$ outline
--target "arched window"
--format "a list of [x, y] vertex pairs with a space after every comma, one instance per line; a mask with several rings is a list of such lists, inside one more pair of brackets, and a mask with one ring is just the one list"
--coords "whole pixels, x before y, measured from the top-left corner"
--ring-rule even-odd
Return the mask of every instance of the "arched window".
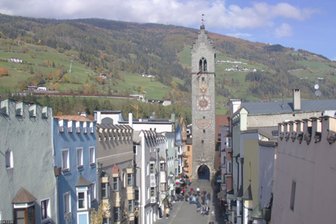
[[199, 62], [199, 70], [200, 72], [204, 72], [207, 71], [207, 62], [205, 58], [203, 57], [202, 57]]

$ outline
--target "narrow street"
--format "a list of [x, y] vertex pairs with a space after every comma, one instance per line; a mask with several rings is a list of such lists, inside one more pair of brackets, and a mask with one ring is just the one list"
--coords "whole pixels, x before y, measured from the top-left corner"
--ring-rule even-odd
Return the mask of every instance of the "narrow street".
[[198, 187], [202, 191], [210, 192], [211, 195], [209, 205], [210, 207], [210, 211], [208, 215], [203, 215], [198, 212], [195, 204], [190, 204], [186, 201], [178, 201], [174, 203], [170, 212], [170, 216], [168, 218], [164, 217], [156, 222], [156, 224], [185, 224], [189, 223], [196, 224], [207, 224], [210, 222], [214, 222], [214, 224], [224, 224], [223, 217], [221, 215], [217, 205], [217, 201], [216, 197], [212, 197], [215, 195], [212, 188], [211, 183], [207, 180], [196, 180], [191, 184], [190, 188], [193, 188], [195, 191]]

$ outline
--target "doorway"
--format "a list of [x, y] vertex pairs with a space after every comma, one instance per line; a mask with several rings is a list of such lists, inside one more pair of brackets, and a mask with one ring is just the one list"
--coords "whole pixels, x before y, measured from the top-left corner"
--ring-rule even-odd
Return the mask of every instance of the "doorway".
[[201, 165], [198, 169], [197, 173], [198, 175], [198, 179], [209, 180], [210, 180], [210, 171], [207, 165]]

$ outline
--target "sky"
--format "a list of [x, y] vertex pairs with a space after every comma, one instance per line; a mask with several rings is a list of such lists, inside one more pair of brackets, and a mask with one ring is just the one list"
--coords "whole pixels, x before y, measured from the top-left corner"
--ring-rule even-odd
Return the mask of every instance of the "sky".
[[10, 15], [40, 18], [66, 19], [85, 18], [102, 18], [112, 20], [143, 23], [155, 23], [188, 27], [198, 29], [202, 21], [202, 14], [204, 14], [203, 19], [206, 29], [211, 32], [237, 37], [255, 42], [278, 44], [296, 49], [304, 49], [324, 56], [332, 60], [336, 60], [336, 46], [335, 42], [336, 30], [336, 0], [290, 0], [286, 1], [266, 0], [145, 0], [26, 0], [0, 0], [0, 13]]

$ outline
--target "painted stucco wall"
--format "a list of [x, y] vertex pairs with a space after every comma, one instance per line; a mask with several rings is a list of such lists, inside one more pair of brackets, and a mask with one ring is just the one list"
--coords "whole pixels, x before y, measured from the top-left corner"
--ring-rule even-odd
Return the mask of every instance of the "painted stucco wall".
[[258, 137], [258, 133], [247, 133], [249, 134], [244, 134], [240, 137], [242, 137], [242, 146], [243, 146], [245, 150], [244, 155], [244, 171], [243, 184], [244, 194], [250, 183], [251, 185], [253, 201], [252, 204], [254, 208], [258, 203], [259, 201], [259, 150]]
[[[63, 120], [64, 131], [60, 133], [60, 127], [58, 122], [60, 119], [55, 118], [53, 122], [55, 160], [55, 165], [58, 167], [62, 167], [62, 152], [65, 148], [69, 150], [69, 163], [70, 169], [67, 171], [62, 170], [58, 178], [58, 188], [59, 210], [59, 223], [65, 223], [64, 214], [64, 194], [69, 191], [71, 199], [71, 219], [72, 223], [77, 223], [77, 204], [76, 185], [81, 174], [86, 180], [94, 184], [97, 184], [96, 170], [97, 168], [96, 163], [90, 164], [90, 152], [89, 148], [93, 146], [96, 150], [96, 146], [95, 123], [93, 123], [93, 131], [89, 130], [85, 133], [83, 127], [84, 122], [80, 122], [80, 130], [78, 133], [75, 125], [76, 121], [72, 121], [71, 132], [68, 131], [68, 124], [69, 120]], [[83, 166], [78, 169], [77, 162], [77, 148], [83, 148]], [[91, 197], [91, 201], [87, 202], [93, 207], [97, 207], [97, 203], [92, 194]], [[87, 218], [88, 213], [84, 216]], [[90, 127], [89, 123], [86, 127]]]
[[[109, 185], [113, 187], [113, 177], [118, 177], [119, 179], [120, 187], [118, 192], [114, 192], [110, 186], [109, 196], [108, 200], [110, 204], [110, 208], [111, 220], [113, 221], [114, 217], [114, 213], [113, 211], [114, 207], [120, 207], [120, 212], [127, 211], [128, 219], [123, 220], [124, 223], [129, 221], [130, 217], [133, 216], [133, 211], [128, 211], [128, 199], [133, 200], [134, 198], [127, 196], [127, 187], [127, 169], [134, 171], [133, 130], [129, 125], [115, 125], [105, 123], [107, 124], [97, 125], [97, 149], [96, 154], [97, 166], [104, 171], [104, 178], [108, 178]], [[120, 197], [120, 203], [116, 204], [117, 199], [116, 196]], [[101, 193], [101, 188], [98, 188], [99, 194]], [[106, 199], [100, 198], [101, 201]]]
[[260, 145], [259, 152], [259, 184], [260, 204], [261, 208], [264, 208], [268, 206], [271, 198], [273, 184], [274, 166], [274, 161], [275, 147], [273, 146], [264, 146]]
[[[157, 136], [154, 131], [134, 131], [133, 137], [137, 143], [136, 150], [137, 175], [137, 185], [139, 189], [139, 218], [140, 224], [152, 224], [158, 217], [158, 207], [157, 202], [159, 202], [159, 188], [158, 184], [159, 176], [159, 153], [157, 149], [160, 149], [160, 143], [165, 145], [164, 141], [159, 143], [155, 137], [153, 138], [149, 136]], [[156, 159], [155, 169], [157, 173], [156, 178], [156, 184], [157, 200], [154, 204], [150, 202], [150, 198], [148, 194], [150, 187], [150, 181], [149, 166], [151, 159]]]
[[[321, 136], [321, 141], [314, 142], [315, 135], [314, 126], [314, 121], [311, 141], [308, 145], [304, 139], [301, 143], [298, 139], [291, 140], [283, 138], [279, 143], [276, 153], [275, 168], [275, 177], [273, 190], [274, 194], [272, 213], [272, 218], [271, 222], [275, 224], [286, 223], [303, 223], [307, 224], [324, 223], [335, 223], [335, 208], [336, 194], [334, 193], [336, 188], [336, 151], [334, 142], [328, 143], [327, 138], [335, 134], [336, 131], [333, 126], [329, 126], [329, 121], [333, 120], [335, 124], [335, 118], [323, 118]], [[293, 181], [296, 182], [296, 185], [293, 210], [290, 207], [291, 191]], [[308, 134], [307, 129], [305, 129], [303, 134]]]
[[[13, 220], [12, 201], [19, 189], [23, 187], [33, 195], [36, 199], [35, 211], [36, 223], [41, 223], [41, 211], [40, 206], [41, 200], [50, 199], [50, 213], [52, 221], [57, 223], [56, 215], [55, 200], [56, 180], [54, 174], [54, 165], [52, 139], [52, 112], [51, 108], [47, 108], [46, 117], [42, 118], [42, 107], [36, 105], [36, 116], [30, 116], [29, 112], [29, 108], [34, 108], [34, 105], [23, 104], [22, 111], [22, 115], [16, 116], [16, 103], [13, 101], [8, 101], [8, 115], [0, 113], [0, 200], [0, 210], [3, 220]], [[13, 152], [14, 168], [5, 168], [5, 153], [8, 149]]]
[[[239, 126], [233, 126], [232, 129], [232, 142], [233, 158], [232, 162], [233, 168], [233, 172], [232, 170], [233, 176], [233, 186], [234, 192], [236, 195], [238, 191], [241, 184], [241, 177], [240, 175], [241, 171], [239, 167], [239, 164], [237, 164], [237, 160], [239, 162], [240, 151], [240, 131]], [[239, 173], [238, 171], [239, 169]]]

